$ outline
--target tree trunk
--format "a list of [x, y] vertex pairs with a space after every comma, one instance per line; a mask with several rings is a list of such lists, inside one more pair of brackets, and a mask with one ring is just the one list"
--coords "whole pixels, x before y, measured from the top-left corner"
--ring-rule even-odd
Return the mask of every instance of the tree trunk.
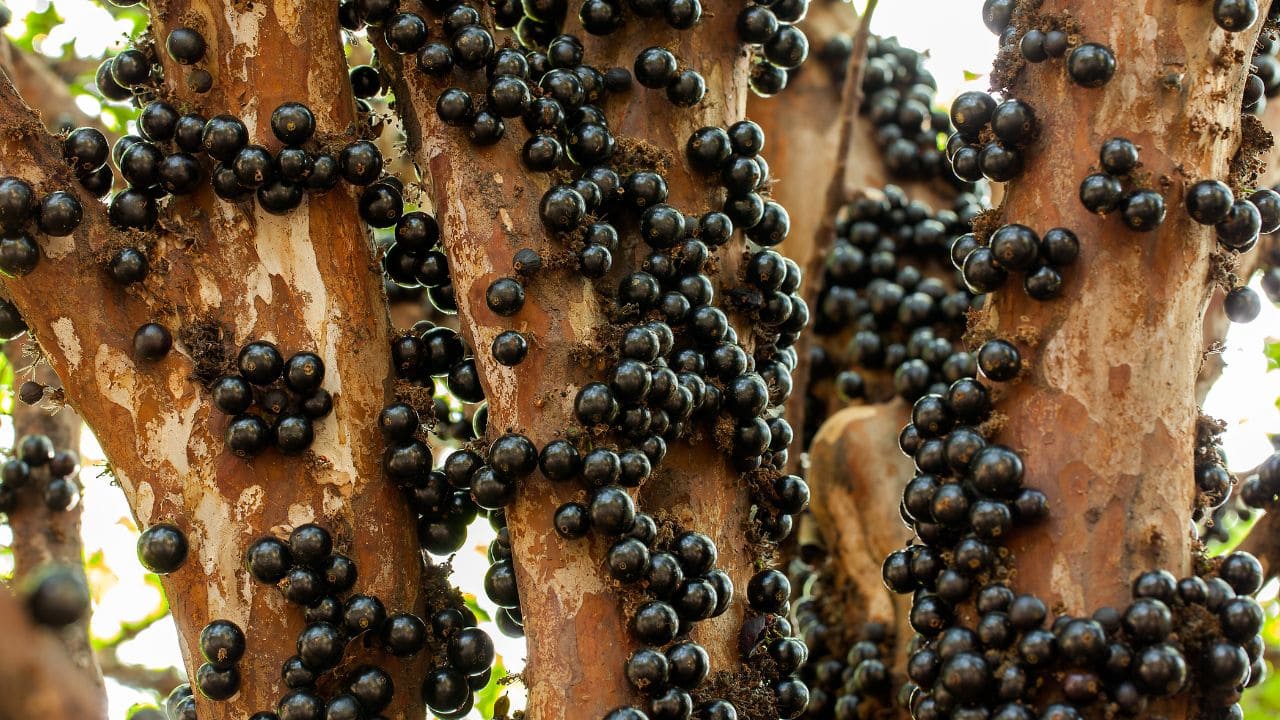
[[[316, 521], [334, 532], [336, 548], [354, 558], [361, 572], [356, 591], [378, 595], [389, 611], [423, 611], [422, 562], [410, 512], [399, 492], [381, 477], [377, 414], [390, 397], [386, 306], [369, 241], [347, 186], [311, 199], [285, 219], [247, 204], [233, 205], [214, 198], [209, 188], [187, 199], [170, 201], [155, 241], [109, 227], [104, 207], [82, 192], [61, 159], [60, 149], [6, 82], [0, 90], [1, 171], [26, 178], [43, 192], [62, 188], [76, 193], [85, 207], [85, 222], [70, 238], [41, 238], [46, 259], [31, 275], [4, 282], [66, 387], [68, 397], [96, 433], [142, 527], [172, 521], [185, 531], [192, 547], [185, 566], [162, 580], [174, 610], [189, 674], [201, 663], [195, 639], [205, 623], [223, 617], [246, 629], [249, 649], [239, 668], [245, 681], [239, 694], [226, 702], [197, 701], [201, 719], [239, 718], [273, 707], [282, 690], [278, 672], [303, 624], [301, 608], [288, 607], [276, 589], [255, 584], [241, 566], [246, 545], [267, 532], [280, 535], [305, 522]], [[320, 142], [330, 146], [354, 138], [355, 125], [336, 15], [329, 9], [284, 2], [244, 6], [212, 0], [152, 2], [153, 29], [161, 46], [168, 30], [183, 25], [198, 27], [208, 43], [206, 66], [216, 79], [212, 92], [198, 96], [185, 87], [185, 70], [165, 57], [166, 91], [208, 116], [230, 111], [244, 118], [254, 142], [277, 148], [266, 118], [284, 101], [305, 101], [317, 115]], [[221, 436], [226, 423], [193, 376], [196, 364], [218, 368], [242, 344], [254, 339], [271, 339], [286, 353], [315, 350], [327, 364], [324, 386], [335, 396], [334, 414], [317, 423], [316, 441], [306, 456], [290, 459], [270, 451], [247, 463], [225, 450]], [[139, 289], [124, 289], [111, 283], [102, 267], [117, 248], [136, 243], [147, 245], [153, 271]], [[418, 688], [425, 656], [386, 664], [398, 688], [389, 716], [418, 714], [421, 706]], [[152, 364], [135, 359], [129, 346], [134, 329], [148, 321], [163, 322], [180, 341], [166, 358]], [[387, 659], [378, 650], [359, 653], [377, 663]]]
[[[550, 178], [532, 175], [522, 166], [517, 148], [525, 131], [509, 122], [507, 140], [492, 148], [470, 147], [461, 131], [443, 125], [432, 109], [442, 87], [385, 52], [380, 55], [395, 77], [411, 148], [436, 203], [464, 334], [475, 351], [489, 406], [489, 438], [508, 431], [525, 433], [539, 446], [558, 437], [577, 438], [572, 406], [578, 388], [601, 377], [618, 350], [607, 337], [621, 328], [606, 313], [611, 303], [575, 270], [547, 270], [526, 285], [527, 300], [519, 316], [508, 320], [496, 316], [485, 306], [484, 291], [494, 279], [514, 274], [510, 258], [522, 247], [537, 249], [547, 263], [576, 268], [575, 256], [548, 241], [537, 210]], [[602, 565], [607, 543], [567, 542], [556, 535], [550, 521], [559, 504], [585, 498], [583, 491], [552, 484], [537, 472], [522, 487], [508, 514], [529, 652], [524, 678], [529, 691], [528, 717], [532, 720], [597, 717], [636, 698], [621, 670], [633, 647], [626, 632], [632, 595], [618, 593]], [[662, 92], [634, 86], [629, 93], [611, 97], [603, 106], [620, 149], [638, 169], [660, 157], [671, 190], [668, 203], [687, 213], [719, 209], [719, 197], [685, 162], [682, 151], [691, 132], [704, 125], [727, 126], [743, 117], [746, 100], [746, 57], [734, 29], [737, 7], [708, 2], [697, 33], [629, 27], [602, 39], [565, 27], [584, 40], [586, 61], [599, 67], [631, 66], [637, 49], [659, 44], [672, 50], [684, 66], [696, 68], [707, 80], [707, 97], [693, 109], [674, 108]], [[673, 443], [666, 459], [639, 492], [639, 509], [712, 537], [720, 553], [719, 564], [739, 586], [731, 609], [719, 618], [699, 624], [692, 636], [709, 650], [713, 672], [739, 669], [738, 638], [746, 605], [741, 592], [756, 556], [747, 536], [750, 501], [747, 486], [708, 437]], [[524, 333], [532, 346], [527, 360], [512, 369], [496, 364], [488, 350], [495, 335], [508, 328]], [[739, 238], [719, 251], [719, 284], [734, 284], [744, 247]], [[641, 258], [620, 255], [600, 287], [612, 287]]]
[[[17, 491], [17, 506], [7, 516], [13, 535], [14, 578], [17, 582], [50, 563], [74, 569], [86, 583], [81, 532], [82, 503], [78, 501], [68, 510], [50, 510], [43, 500], [43, 483], [32, 482]], [[41, 434], [49, 437], [57, 449], [79, 453], [82, 423], [71, 407], [60, 407], [54, 412], [38, 405], [27, 405], [15, 400], [12, 414], [16, 448], [23, 435]], [[60, 630], [59, 635], [73, 663], [82, 672], [80, 680], [103, 693], [103, 681], [90, 641], [88, 629], [91, 616], [87, 614], [82, 619]], [[4, 351], [7, 360], [15, 370], [15, 378], [29, 377], [21, 371], [32, 361], [22, 353], [29, 341], [17, 340], [5, 344]], [[32, 368], [29, 378], [53, 388], [59, 387], [58, 377], [47, 364], [39, 363]]]
[[[1240, 63], [1248, 57], [1258, 30], [1227, 35], [1209, 20], [1206, 7], [1173, 2], [1154, 3], [1142, 14], [1104, 2], [1074, 2], [1069, 8], [1089, 39], [1109, 45], [1119, 59], [1116, 76], [1101, 90], [1079, 89], [1056, 66], [1027, 67], [1014, 81], [1011, 93], [1034, 106], [1042, 130], [1024, 174], [1008, 186], [1000, 219], [1027, 224], [1040, 231], [1067, 226], [1082, 239], [1080, 260], [1067, 272], [1062, 299], [1037, 304], [1018, 289], [997, 293], [972, 334], [975, 342], [994, 335], [1015, 340], [1024, 355], [1022, 379], [1005, 387], [995, 409], [1006, 418], [998, 440], [1024, 453], [1027, 484], [1048, 494], [1051, 510], [1048, 521], [1012, 537], [1011, 547], [1021, 567], [1017, 591], [1035, 593], [1063, 613], [1086, 614], [1102, 606], [1124, 607], [1134, 576], [1157, 567], [1185, 576], [1191, 569], [1194, 533], [1189, 530], [1194, 503], [1193, 454], [1198, 413], [1193, 384], [1201, 361], [1201, 326], [1216, 242], [1210, 229], [1193, 223], [1180, 202], [1184, 189], [1200, 179], [1225, 177], [1241, 140], [1239, 111], [1245, 74]], [[1167, 198], [1168, 216], [1157, 232], [1130, 233], [1117, 218], [1090, 215], [1076, 199], [1078, 184], [1103, 141], [1116, 136], [1129, 138], [1141, 147], [1142, 175]], [[1040, 9], [1044, 14], [1065, 8], [1069, 3], [1048, 1]], [[1236, 177], [1239, 186], [1253, 185], [1248, 177]]]

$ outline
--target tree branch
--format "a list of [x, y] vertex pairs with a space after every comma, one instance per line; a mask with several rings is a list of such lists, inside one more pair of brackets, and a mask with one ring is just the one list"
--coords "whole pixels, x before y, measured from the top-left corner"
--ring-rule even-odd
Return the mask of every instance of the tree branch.
[[[44, 483], [31, 482], [17, 490], [16, 508], [7, 515], [13, 533], [14, 579], [18, 582], [47, 564], [54, 563], [76, 569], [85, 582], [81, 526], [82, 504], [78, 502], [70, 510], [49, 510], [44, 501]], [[13, 412], [15, 447], [24, 435], [41, 434], [48, 436], [57, 450], [68, 449], [78, 453], [82, 422], [70, 408], [63, 408], [52, 414], [40, 407], [15, 401]], [[102, 678], [94, 659], [88, 632], [90, 617], [87, 613], [82, 619], [70, 625], [59, 633], [73, 662], [80, 669], [83, 682], [102, 691]], [[47, 364], [37, 363], [24, 373], [29, 360], [23, 352], [29, 341], [24, 339], [7, 342], [3, 349], [6, 358], [15, 370], [15, 386], [28, 377], [54, 388], [61, 387], [57, 377]]]
[[122, 662], [118, 656], [117, 650], [115, 646], [99, 650], [96, 654], [96, 660], [104, 676], [120, 683], [139, 690], [151, 691], [162, 699], [181, 683], [186, 682], [186, 678], [174, 668], [155, 668]]
[[[1024, 223], [1041, 232], [1053, 227], [1069, 227], [1083, 240], [1079, 261], [1067, 272], [1063, 297], [1049, 302], [1034, 302], [1014, 283], [993, 295], [971, 333], [971, 343], [996, 336], [1018, 341], [1024, 371], [1018, 382], [1002, 385], [997, 411], [1005, 416], [997, 441], [1024, 452], [1027, 485], [1047, 493], [1052, 510], [1048, 521], [1012, 536], [1009, 549], [1027, 565], [1019, 574], [1016, 592], [1032, 592], [1066, 613], [1087, 613], [1101, 606], [1123, 606], [1130, 598], [1130, 583], [1140, 572], [1159, 567], [1184, 576], [1192, 566], [1190, 519], [1194, 503], [1193, 452], [1198, 411], [1193, 388], [1201, 357], [1200, 339], [1214, 239], [1210, 230], [1191, 221], [1180, 202], [1186, 187], [1200, 179], [1225, 177], [1240, 142], [1239, 111], [1245, 77], [1234, 57], [1247, 57], [1258, 31], [1230, 34], [1204, 23], [1202, 8], [1168, 3], [1150, 5], [1141, 25], [1112, 3], [1094, 1], [1072, 4], [1072, 15], [1096, 36], [1109, 38], [1119, 62], [1115, 76], [1101, 89], [1075, 87], [1066, 74], [1029, 66], [1015, 81], [1009, 93], [1030, 103], [1040, 119], [1041, 137], [1029, 150], [1025, 174], [1007, 186], [1000, 221]], [[1074, 192], [1103, 140], [1126, 136], [1142, 148], [1142, 171], [1167, 200], [1167, 218], [1155, 233], [1130, 232], [1118, 218], [1090, 215]], [[1152, 80], [1149, 69], [1177, 66], [1180, 90]]]
[[[255, 538], [314, 520], [332, 530], [336, 547], [353, 558], [361, 571], [357, 591], [377, 595], [390, 611], [425, 612], [420, 586], [421, 552], [407, 504], [397, 489], [382, 478], [377, 414], [390, 397], [386, 303], [370, 244], [349, 186], [309, 200], [286, 218], [218, 200], [208, 187], [192, 197], [168, 201], [159, 232], [144, 237], [110, 228], [103, 206], [78, 188], [59, 150], [7, 82], [0, 85], [0, 172], [25, 177], [42, 192], [61, 188], [78, 194], [86, 219], [70, 238], [40, 238], [47, 258], [31, 275], [4, 282], [65, 385], [67, 396], [96, 434], [141, 526], [173, 521], [186, 532], [191, 548], [186, 565], [162, 579], [174, 613], [190, 675], [200, 662], [196, 638], [205, 623], [223, 617], [253, 631], [239, 671], [251, 681], [228, 703], [197, 699], [202, 720], [238, 719], [273, 706], [283, 691], [278, 672], [304, 622], [300, 609], [285, 606], [276, 588], [252, 583], [241, 566], [244, 549]], [[283, 101], [305, 101], [317, 116], [320, 146], [340, 146], [356, 137], [355, 118], [336, 15], [331, 8], [208, 0], [157, 0], [149, 5], [158, 40], [179, 24], [199, 27], [209, 46], [205, 67], [216, 77], [212, 92], [197, 96], [185, 86], [186, 69], [165, 56], [166, 93], [207, 116], [231, 111], [245, 119], [253, 141], [277, 148], [266, 118]], [[294, 459], [269, 451], [248, 463], [228, 453], [221, 438], [228, 420], [214, 410], [203, 388], [191, 379], [197, 362], [216, 366], [239, 345], [258, 338], [275, 341], [285, 353], [313, 350], [326, 362], [325, 387], [335, 395], [335, 412], [317, 423], [315, 441], [307, 455]], [[189, 346], [181, 342], [160, 362], [139, 362], [130, 350], [133, 331], [148, 321], [163, 322], [181, 340], [188, 330], [221, 328], [227, 346]], [[387, 714], [397, 716], [421, 710], [417, 694], [427, 657], [391, 662], [376, 650], [361, 657], [387, 666], [400, 690]], [[110, 282], [102, 263], [124, 245], [144, 245], [154, 270], [141, 287], [123, 288]]]
[[56, 132], [64, 122], [72, 127], [93, 127], [103, 132], [109, 139], [116, 135], [104, 125], [99, 117], [88, 115], [76, 104], [66, 80], [57, 73], [44, 59], [23, 51], [6, 38], [0, 36], [0, 67], [14, 82], [20, 95], [34, 108], [38, 110], [46, 127]]

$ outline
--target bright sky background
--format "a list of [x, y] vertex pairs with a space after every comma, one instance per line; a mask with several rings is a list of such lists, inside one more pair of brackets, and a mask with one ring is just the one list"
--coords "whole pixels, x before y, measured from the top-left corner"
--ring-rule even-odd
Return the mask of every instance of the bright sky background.
[[[986, 87], [985, 77], [965, 82], [965, 71], [986, 75], [996, 42], [980, 20], [981, 0], [882, 0], [872, 27], [880, 35], [896, 35], [904, 45], [930, 52], [929, 67], [939, 82], [939, 100], [945, 104], [962, 90]], [[1225, 442], [1234, 469], [1251, 468], [1271, 453], [1265, 433], [1280, 431], [1280, 417], [1274, 401], [1280, 394], [1280, 372], [1268, 373], [1262, 351], [1263, 340], [1280, 325], [1280, 311], [1265, 302], [1263, 313], [1253, 324], [1231, 328], [1225, 356], [1230, 368], [1211, 394], [1206, 411], [1231, 423]], [[81, 477], [86, 487], [84, 532], [87, 554], [101, 550], [116, 577], [105, 579], [93, 620], [95, 635], [111, 636], [121, 621], [134, 620], [153, 603], [145, 594], [155, 592], [143, 582], [144, 572], [135, 559], [134, 545], [136, 534], [122, 495], [90, 465], [102, 462], [101, 450], [90, 436], [82, 452], [86, 468]], [[56, 0], [60, 14], [69, 20], [46, 41], [51, 48], [73, 40], [75, 53], [86, 56], [119, 49], [130, 24], [113, 20], [107, 12], [86, 0]], [[155, 666], [181, 665], [173, 623], [167, 620], [157, 624], [121, 649], [121, 660]], [[481, 604], [492, 610], [480, 589], [487, 563], [482, 555], [492, 535], [486, 523], [478, 523], [455, 567], [459, 584], [479, 592]], [[112, 684], [109, 689], [111, 719], [122, 719], [130, 705], [152, 699], [131, 689]], [[488, 628], [508, 669], [514, 672], [523, 666], [523, 643], [502, 637], [491, 624]], [[6, 0], [16, 19], [6, 31], [17, 36], [22, 33], [21, 19], [27, 12], [45, 10], [49, 0]], [[12, 427], [6, 421], [0, 432], [0, 445], [12, 445]], [[518, 686], [512, 693], [515, 708], [524, 705]], [[91, 99], [83, 107], [90, 113], [99, 111]], [[0, 526], [0, 540], [7, 540], [8, 526]], [[786, 102], [785, 94], [775, 102]]]

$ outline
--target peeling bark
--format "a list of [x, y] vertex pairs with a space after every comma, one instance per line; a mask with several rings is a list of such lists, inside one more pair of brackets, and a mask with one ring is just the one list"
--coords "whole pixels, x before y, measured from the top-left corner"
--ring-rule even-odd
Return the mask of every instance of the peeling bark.
[[[389, 611], [422, 611], [421, 557], [410, 512], [398, 491], [381, 477], [377, 414], [389, 398], [386, 306], [368, 237], [357, 215], [352, 189], [341, 186], [323, 198], [313, 197], [288, 217], [272, 217], [258, 208], [218, 201], [209, 189], [182, 201], [171, 201], [149, 252], [154, 272], [138, 290], [113, 285], [101, 268], [113, 249], [145, 239], [110, 228], [102, 205], [82, 192], [61, 159], [60, 151], [6, 81], [0, 89], [1, 171], [27, 178], [42, 192], [63, 188], [79, 194], [86, 220], [70, 238], [40, 238], [47, 259], [29, 276], [4, 282], [65, 385], [68, 397], [96, 434], [141, 526], [173, 521], [186, 532], [192, 548], [185, 566], [162, 580], [172, 605], [189, 674], [201, 663], [195, 639], [206, 622], [225, 617], [247, 630], [249, 650], [240, 665], [243, 689], [228, 702], [197, 701], [202, 719], [239, 718], [274, 706], [282, 691], [278, 667], [291, 654], [304, 618], [272, 588], [255, 584], [241, 567], [244, 548], [258, 536], [315, 520], [335, 533], [335, 547], [354, 558], [362, 574], [356, 590], [380, 596]], [[266, 118], [279, 103], [305, 100], [317, 114], [320, 143], [329, 147], [354, 137], [354, 118], [336, 16], [331, 10], [293, 1], [246, 6], [210, 0], [152, 2], [158, 42], [177, 25], [198, 26], [209, 44], [206, 67], [216, 77], [213, 92], [197, 97], [184, 88], [183, 69], [165, 58], [168, 92], [208, 116], [230, 111], [244, 118], [253, 141], [275, 148]], [[213, 321], [224, 329], [229, 346], [260, 338], [275, 341], [284, 353], [313, 349], [326, 363], [325, 387], [335, 396], [335, 413], [317, 423], [315, 444], [305, 456], [289, 459], [271, 451], [247, 463], [225, 451], [221, 435], [228, 420], [216, 412], [193, 376], [192, 349], [179, 343], [168, 357], [154, 363], [138, 362], [131, 353], [133, 330], [147, 321], [161, 321], [177, 334], [191, 323]], [[421, 706], [418, 688], [425, 658], [403, 663], [370, 649], [360, 656], [387, 666], [398, 685], [390, 716], [416, 714]]]
[[[1051, 606], [1075, 614], [1127, 603], [1131, 579], [1156, 566], [1184, 576], [1191, 568], [1193, 541], [1190, 521], [1195, 491], [1192, 472], [1197, 408], [1193, 381], [1200, 367], [1201, 324], [1209, 289], [1210, 254], [1217, 246], [1210, 229], [1194, 224], [1180, 202], [1184, 188], [1201, 179], [1224, 177], [1240, 140], [1239, 108], [1245, 75], [1242, 69], [1258, 30], [1231, 35], [1215, 27], [1201, 4], [1151, 3], [1142, 14], [1106, 2], [1069, 2], [1088, 39], [1110, 45], [1119, 60], [1116, 76], [1097, 91], [1075, 87], [1056, 64], [1027, 68], [1014, 84], [1013, 94], [1033, 104], [1042, 128], [1025, 174], [1007, 187], [1002, 221], [1025, 223], [1040, 231], [1063, 225], [1082, 237], [1080, 261], [1067, 273], [1062, 299], [1037, 304], [1018, 289], [997, 293], [975, 328], [975, 341], [992, 335], [1015, 339], [1023, 353], [1024, 376], [1005, 387], [995, 409], [1007, 418], [998, 439], [1023, 453], [1028, 485], [1044, 491], [1052, 502], [1049, 520], [1011, 538], [1019, 571], [1018, 591], [1038, 593]], [[1089, 172], [1079, 158], [1092, 158], [1103, 141], [1114, 136], [1128, 137], [1141, 147], [1141, 175], [1166, 196], [1168, 217], [1156, 233], [1133, 234], [1116, 218], [1093, 217], [1076, 200], [1078, 183]], [[1063, 9], [1068, 3], [1050, 1], [1041, 8], [1045, 13]]]
[[[86, 583], [81, 532], [82, 502], [67, 511], [52, 511], [44, 504], [42, 483], [30, 483], [17, 491], [17, 507], [7, 515], [13, 534], [14, 577], [17, 582], [49, 563], [63, 565], [75, 570]], [[16, 401], [12, 413], [16, 449], [18, 439], [30, 434], [43, 434], [51, 439], [55, 448], [79, 452], [82, 422], [72, 409], [64, 407], [52, 412], [40, 406], [31, 406]], [[72, 661], [81, 672], [81, 680], [103, 693], [103, 681], [90, 641], [88, 630], [90, 618], [89, 614], [64, 628], [58, 633]], [[17, 370], [16, 377], [27, 377], [21, 371], [30, 361], [22, 352], [28, 341], [18, 340], [4, 344], [5, 359]], [[40, 363], [31, 370], [31, 378], [51, 387], [59, 387], [58, 378], [49, 366]]]
[[[523, 432], [538, 445], [577, 432], [571, 405], [579, 387], [602, 376], [608, 365], [601, 330], [609, 326], [606, 300], [574, 270], [547, 270], [526, 285], [527, 299], [521, 314], [506, 320], [487, 310], [483, 294], [492, 280], [512, 274], [511, 257], [525, 246], [575, 267], [574, 256], [549, 240], [539, 220], [538, 205], [550, 179], [529, 174], [521, 165], [518, 148], [527, 135], [518, 122], [507, 123], [507, 137], [493, 148], [470, 147], [461, 131], [443, 126], [434, 112], [436, 94], [444, 88], [384, 51], [381, 56], [397, 80], [410, 145], [436, 203], [464, 333], [475, 353], [489, 404], [489, 437], [508, 431]], [[527, 714], [533, 720], [594, 717], [635, 698], [621, 670], [632, 646], [626, 634], [627, 613], [602, 564], [607, 545], [598, 539], [568, 543], [554, 533], [551, 516], [561, 503], [585, 498], [583, 490], [553, 485], [537, 473], [524, 483], [508, 514], [529, 653], [524, 679], [530, 690]], [[734, 28], [737, 7], [708, 2], [697, 33], [632, 26], [602, 39], [579, 33], [586, 47], [586, 61], [599, 67], [630, 66], [638, 49], [661, 44], [705, 76], [708, 92], [695, 109], [674, 108], [662, 92], [636, 87], [603, 105], [614, 135], [630, 144], [642, 144], [665, 155], [671, 204], [687, 213], [718, 209], [721, 198], [687, 167], [682, 151], [692, 130], [705, 125], [727, 126], [743, 117], [746, 101], [746, 56]], [[746, 486], [707, 436], [693, 442], [673, 443], [666, 460], [640, 491], [640, 508], [655, 515], [665, 511], [681, 526], [710, 535], [720, 551], [719, 564], [740, 588], [728, 613], [700, 624], [692, 636], [708, 649], [714, 671], [738, 668], [737, 641], [745, 604], [741, 593], [755, 557], [745, 538], [750, 501]], [[496, 335], [507, 328], [521, 331], [532, 343], [528, 358], [514, 369], [498, 365], [487, 350]], [[719, 251], [720, 283], [735, 283], [744, 244], [738, 239]], [[614, 271], [598, 285], [612, 288], [636, 259], [618, 255]], [[573, 630], [566, 631], [563, 618], [573, 618]]]

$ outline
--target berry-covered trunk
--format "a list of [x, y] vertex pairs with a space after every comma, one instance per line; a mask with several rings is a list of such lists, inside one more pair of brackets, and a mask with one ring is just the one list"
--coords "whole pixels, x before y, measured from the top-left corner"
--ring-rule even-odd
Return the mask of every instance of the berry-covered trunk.
[[[63, 160], [61, 142], [47, 134], [7, 81], [0, 83], [0, 127], [4, 128], [0, 172], [29, 180], [42, 193], [63, 189], [78, 195], [85, 212], [82, 225], [67, 237], [40, 237], [45, 261], [28, 276], [6, 280], [6, 287], [65, 386], [67, 397], [95, 432], [142, 528], [172, 522], [190, 545], [184, 563], [163, 578], [193, 681], [203, 660], [197, 641], [202, 627], [216, 619], [230, 619], [246, 631], [248, 650], [237, 669], [244, 682], [230, 701], [213, 703], [196, 692], [200, 718], [241, 718], [273, 708], [285, 691], [279, 674], [305, 621], [276, 588], [255, 582], [244, 567], [244, 551], [255, 539], [313, 521], [332, 529], [335, 549], [352, 557], [360, 571], [356, 590], [379, 596], [389, 611], [422, 612], [421, 555], [412, 518], [398, 490], [382, 478], [377, 414], [390, 397], [386, 307], [371, 248], [348, 185], [311, 199], [289, 216], [275, 216], [252, 204], [233, 205], [215, 197], [208, 187], [171, 203], [154, 232], [118, 229], [108, 222], [107, 209], [81, 188]], [[150, 5], [157, 39], [182, 26], [198, 28], [209, 46], [203, 68], [217, 80], [210, 92], [198, 95], [187, 81], [199, 71], [179, 65], [159, 47], [167, 80], [157, 92], [188, 112], [244, 116], [251, 141], [278, 148], [267, 119], [280, 103], [305, 100], [315, 110], [321, 138], [338, 147], [353, 140], [356, 132], [336, 16], [330, 8], [297, 3], [262, 3], [250, 7], [214, 2], [155, 2]], [[270, 339], [286, 354], [316, 350], [327, 360], [323, 385], [333, 396], [333, 414], [315, 423], [315, 441], [306, 455], [287, 457], [273, 450], [247, 461], [230, 452], [223, 438], [229, 419], [215, 409], [205, 384], [234, 368], [236, 348], [255, 339]], [[390, 716], [418, 714], [422, 665], [412, 660], [389, 664], [397, 689]], [[123, 247], [145, 250], [152, 270], [145, 285], [124, 286], [108, 276], [107, 264]], [[173, 350], [159, 360], [143, 360], [134, 349], [134, 330], [152, 321], [173, 329]], [[345, 663], [383, 660], [382, 651], [349, 652]]]
[[[1254, 117], [1241, 118], [1240, 99], [1246, 74], [1231, 70], [1249, 59], [1257, 32], [1227, 33], [1213, 24], [1202, 7], [1160, 2], [1139, 18], [1108, 3], [1044, 3], [1038, 10], [1042, 16], [1069, 10], [1089, 40], [1110, 45], [1119, 59], [1112, 79], [1097, 90], [1079, 87], [1067, 74], [1029, 64], [1016, 76], [1009, 67], [1021, 61], [1012, 47], [997, 62], [1010, 80], [1008, 91], [1035, 108], [1041, 135], [1030, 149], [1025, 173], [1008, 184], [998, 223], [1022, 223], [1039, 231], [1068, 226], [1081, 238], [1077, 270], [1066, 273], [1061, 297], [1051, 302], [1034, 302], [1012, 282], [992, 296], [991, 306], [971, 331], [976, 341], [995, 336], [1011, 339], [1022, 351], [1025, 372], [998, 402], [1004, 443], [1025, 452], [1027, 482], [1049, 495], [1051, 513], [1037, 530], [1017, 535], [1011, 549], [1021, 567], [1019, 583], [1050, 603], [1077, 613], [1126, 604], [1134, 576], [1158, 567], [1183, 575], [1192, 569], [1192, 535], [1188, 531], [1198, 498], [1194, 478], [1198, 413], [1194, 381], [1202, 363], [1201, 323], [1215, 273], [1225, 260], [1211, 230], [1190, 218], [1181, 197], [1197, 181], [1222, 177], [1238, 189], [1257, 183], [1252, 146], [1263, 131]], [[1133, 231], [1118, 212], [1092, 215], [1078, 199], [1081, 181], [1098, 168], [1097, 149], [1114, 137], [1128, 138], [1140, 148], [1141, 165], [1131, 177], [1135, 188], [1155, 188], [1168, 198], [1167, 217], [1154, 232]], [[1035, 22], [1035, 14], [1014, 21]]]
[[[405, 118], [412, 149], [435, 196], [464, 334], [474, 347], [487, 398], [489, 439], [510, 432], [525, 434], [539, 446], [564, 438], [583, 447], [610, 442], [605, 426], [586, 427], [573, 413], [577, 390], [606, 374], [621, 353], [623, 332], [640, 315], [620, 311], [598, 288], [614, 286], [638, 265], [644, 253], [629, 248], [633, 224], [617, 224], [625, 242], [607, 277], [596, 281], [562, 268], [575, 266], [583, 240], [547, 230], [538, 206], [557, 178], [530, 172], [508, 141], [489, 149], [469, 146], [465, 129], [448, 127], [432, 109], [445, 84], [417, 72], [406, 62], [390, 66], [410, 103]], [[603, 562], [612, 542], [599, 538], [571, 545], [556, 535], [552, 521], [559, 505], [585, 499], [577, 484], [555, 484], [539, 472], [523, 480], [508, 514], [529, 654], [523, 678], [530, 690], [528, 716], [541, 720], [598, 717], [639, 697], [621, 670], [637, 645], [626, 630], [640, 597], [609, 578]], [[743, 118], [747, 94], [746, 59], [733, 28], [737, 6], [708, 3], [696, 34], [636, 27], [593, 39], [568, 19], [564, 31], [583, 38], [584, 62], [600, 68], [631, 67], [638, 49], [662, 45], [706, 77], [706, 96], [696, 108], [674, 108], [664, 92], [636, 87], [601, 104], [617, 143], [612, 162], [620, 174], [654, 168], [665, 174], [669, 194], [665, 202], [689, 214], [716, 210], [724, 199], [704, 174], [690, 168], [683, 151], [692, 132], [704, 126], [725, 127]], [[760, 540], [749, 518], [752, 486], [725, 456], [727, 438], [699, 430], [694, 439], [672, 442], [661, 465], [636, 494], [637, 505], [658, 517], [661, 532], [693, 530], [710, 535], [719, 551], [718, 566], [740, 583], [752, 574]], [[751, 691], [751, 681], [738, 679], [745, 600], [739, 584], [729, 611], [697, 627], [691, 637], [706, 646], [713, 673], [727, 673], [712, 690], [730, 698]], [[486, 307], [486, 289], [502, 277], [521, 277], [528, 296], [518, 316], [506, 319]], [[515, 367], [504, 367], [487, 350], [505, 329], [523, 333], [530, 345], [529, 357]], [[712, 277], [717, 295], [737, 284], [745, 244], [738, 237], [719, 250], [720, 266]], [[546, 266], [541, 272], [518, 273], [512, 257], [525, 248], [538, 252]], [[746, 348], [754, 341], [742, 314], [730, 313]]]

